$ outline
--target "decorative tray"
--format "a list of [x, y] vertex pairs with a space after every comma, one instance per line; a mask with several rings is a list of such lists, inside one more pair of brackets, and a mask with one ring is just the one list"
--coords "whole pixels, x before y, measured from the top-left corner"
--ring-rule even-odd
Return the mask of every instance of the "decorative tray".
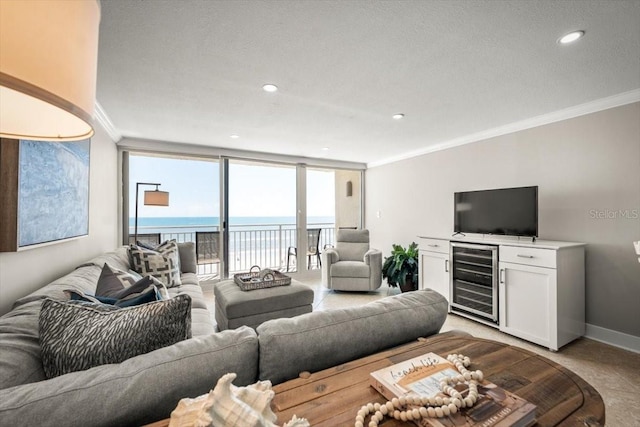
[[259, 266], [255, 265], [251, 267], [250, 272], [234, 274], [234, 281], [239, 286], [242, 291], [247, 291], [275, 287], [279, 286], [290, 285], [291, 281], [290, 277], [285, 275], [280, 272], [269, 269], [263, 269], [261, 270]]

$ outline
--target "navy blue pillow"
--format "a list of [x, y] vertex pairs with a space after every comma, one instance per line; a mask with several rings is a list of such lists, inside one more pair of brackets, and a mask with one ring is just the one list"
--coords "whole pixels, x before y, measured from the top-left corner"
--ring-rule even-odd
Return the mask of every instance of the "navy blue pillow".
[[121, 308], [129, 307], [162, 300], [161, 296], [155, 287], [137, 296], [127, 299], [119, 299], [110, 297], [87, 295], [70, 290], [69, 292], [71, 300], [75, 300], [106, 304], [115, 306]]

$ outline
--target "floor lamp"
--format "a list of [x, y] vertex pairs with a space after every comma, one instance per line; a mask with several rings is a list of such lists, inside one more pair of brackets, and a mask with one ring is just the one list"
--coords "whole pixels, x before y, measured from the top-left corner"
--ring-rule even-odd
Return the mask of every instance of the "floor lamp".
[[135, 208], [135, 221], [134, 242], [138, 243], [137, 242], [138, 234], [138, 210], [139, 190], [139, 186], [156, 186], [155, 190], [144, 191], [144, 205], [149, 206], [169, 206], [169, 192], [159, 191], [158, 188], [161, 184], [157, 183], [148, 183], [140, 182], [136, 184], [136, 193], [135, 197], [136, 201]]

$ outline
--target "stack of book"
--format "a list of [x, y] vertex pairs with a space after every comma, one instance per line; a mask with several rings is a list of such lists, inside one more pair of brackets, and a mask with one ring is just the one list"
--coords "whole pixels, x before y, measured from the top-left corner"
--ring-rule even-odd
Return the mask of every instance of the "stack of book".
[[[535, 421], [536, 406], [513, 393], [507, 391], [488, 381], [484, 380], [478, 384], [478, 401], [471, 407], [460, 408], [458, 412], [439, 418], [425, 418], [412, 421], [420, 427], [525, 427], [533, 425]], [[410, 396], [447, 396], [440, 391], [440, 380], [446, 377], [457, 377], [459, 374], [454, 365], [445, 359], [433, 353], [426, 354], [370, 373], [370, 385], [389, 400], [395, 397]], [[455, 387], [465, 398], [468, 392], [468, 386], [460, 384]]]

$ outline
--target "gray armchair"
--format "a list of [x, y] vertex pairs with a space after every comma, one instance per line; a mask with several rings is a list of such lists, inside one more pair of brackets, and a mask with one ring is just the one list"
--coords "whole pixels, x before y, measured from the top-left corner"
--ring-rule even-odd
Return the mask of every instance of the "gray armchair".
[[380, 287], [382, 280], [382, 255], [381, 251], [369, 248], [369, 230], [353, 230], [341, 229], [337, 231], [335, 248], [326, 249], [322, 255], [322, 283], [329, 289], [349, 291], [371, 291]]

